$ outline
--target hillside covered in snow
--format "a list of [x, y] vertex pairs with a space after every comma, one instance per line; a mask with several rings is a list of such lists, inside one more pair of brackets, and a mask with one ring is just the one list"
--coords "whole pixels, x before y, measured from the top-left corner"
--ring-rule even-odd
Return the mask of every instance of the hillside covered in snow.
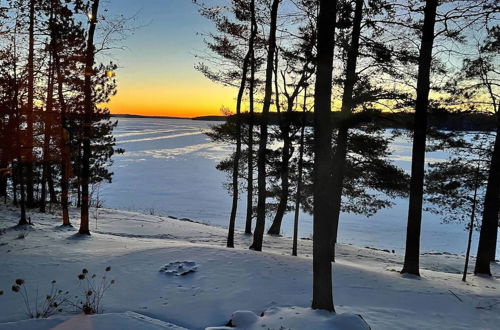
[[[500, 323], [500, 267], [494, 263], [494, 278], [483, 278], [470, 275], [466, 284], [460, 280], [464, 257], [445, 253], [422, 255], [422, 278], [400, 275], [403, 256], [394, 253], [345, 245], [339, 247], [337, 261], [333, 266], [334, 282], [334, 296], [338, 315], [311, 311], [312, 243], [308, 238], [299, 240], [299, 257], [291, 257], [291, 239], [279, 237], [265, 237], [264, 252], [247, 250], [251, 238], [237, 232], [236, 249], [225, 249], [226, 229], [170, 218], [101, 208], [92, 225], [93, 233], [90, 237], [77, 236], [75, 228], [65, 229], [60, 227], [58, 214], [31, 213], [32, 227], [17, 228], [18, 210], [3, 204], [0, 208], [0, 291], [0, 329], [180, 329], [203, 329], [210, 327], [217, 329], [229, 325], [242, 329], [363, 329], [365, 323], [356, 315], [360, 315], [372, 329], [496, 329]], [[86, 317], [69, 305], [49, 319], [28, 320], [21, 295], [10, 289], [17, 279], [23, 279], [33, 308], [37, 292], [41, 301], [50, 290], [52, 280], [58, 289], [69, 292], [70, 299], [81, 294], [84, 287], [78, 277], [83, 269], [115, 281], [102, 298], [103, 313]]]

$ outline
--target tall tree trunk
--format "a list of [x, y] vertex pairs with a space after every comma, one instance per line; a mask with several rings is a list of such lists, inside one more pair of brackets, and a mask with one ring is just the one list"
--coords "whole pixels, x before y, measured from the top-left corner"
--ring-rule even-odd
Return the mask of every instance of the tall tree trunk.
[[420, 239], [424, 181], [426, 137], [427, 125], [427, 115], [429, 99], [431, 66], [434, 37], [434, 30], [438, 0], [427, 0], [424, 12], [424, 21], [422, 39], [419, 58], [416, 107], [415, 109], [413, 146], [408, 217], [405, 257], [402, 273], [407, 273], [419, 276], [419, 265]]
[[272, 95], [273, 73], [273, 66], [274, 56], [276, 49], [276, 36], [278, 11], [280, 0], [273, 0], [271, 7], [271, 16], [268, 46], [268, 51], [266, 65], [266, 76], [264, 97], [261, 120], [259, 145], [257, 162], [258, 172], [258, 192], [257, 215], [256, 224], [254, 233], [253, 242], [249, 248], [258, 251], [262, 250], [263, 237], [265, 228], [266, 208], [266, 162], [268, 135], [268, 119]]
[[68, 147], [69, 135], [66, 126], [66, 121], [67, 109], [63, 91], [63, 79], [61, 70], [59, 57], [56, 50], [54, 50], [54, 60], [56, 69], [58, 84], [58, 99], [61, 111], [60, 118], [60, 139], [61, 165], [61, 202], [63, 226], [71, 226], [69, 218], [69, 209], [68, 211], [69, 204], [68, 200], [69, 192], [69, 176], [71, 164], [69, 145]]
[[[233, 162], [232, 185], [233, 190], [232, 207], [230, 217], [227, 241], [227, 247], [232, 248], [234, 247], [234, 237], [235, 225], [239, 193], [238, 188], [239, 167], [241, 156], [241, 106], [246, 84], [248, 70], [251, 54], [250, 45], [244, 58], [242, 70], [242, 76], [237, 98], [236, 109], [236, 149]], [[251, 39], [249, 43], [254, 42]]]
[[90, 179], [91, 135], [92, 116], [94, 111], [95, 106], [92, 99], [92, 80], [95, 52], [94, 41], [94, 37], [97, 21], [98, 10], [99, 4], [99, 0], [94, 0], [92, 4], [87, 42], [85, 65], [84, 96], [85, 97], [84, 104], [83, 145], [82, 170], [81, 179], [81, 219], [79, 231], [79, 234], [90, 235], [89, 226], [89, 183]]
[[249, 100], [250, 113], [248, 131], [248, 148], [247, 177], [247, 206], [246, 215], [245, 234], [252, 234], [253, 204], [253, 164], [254, 160], [253, 153], [254, 115], [254, 102], [255, 80], [255, 59], [254, 40], [257, 33], [257, 27], [255, 13], [255, 0], [251, 0], [251, 38], [254, 38], [250, 44], [251, 55], [250, 62]]
[[[26, 213], [26, 198], [25, 187], [24, 170], [22, 152], [23, 144], [22, 146], [21, 131], [21, 115], [19, 107], [19, 84], [17, 78], [17, 67], [14, 63], [14, 80], [15, 82], [14, 97], [12, 101], [12, 108], [14, 111], [16, 117], [15, 124], [15, 129], [14, 133], [16, 138], [17, 168], [16, 174], [17, 180], [16, 180], [19, 185], [20, 189], [20, 196], [19, 201], [21, 212], [20, 219], [17, 225], [27, 225], [28, 223]], [[16, 54], [16, 46], [14, 42], [14, 54]], [[16, 194], [16, 189], [14, 189], [14, 194]]]
[[50, 151], [50, 147], [51, 129], [53, 117], [53, 90], [54, 86], [53, 71], [53, 61], [51, 58], [49, 61], [49, 72], [47, 88], [46, 109], [44, 119], [44, 133], [43, 156], [42, 183], [42, 187], [40, 201], [40, 212], [45, 213], [46, 211], [47, 184], [49, 180], [50, 170], [49, 165]]
[[491, 275], [490, 262], [495, 260], [496, 248], [496, 244], [498, 232], [500, 205], [500, 119], [500, 114], [497, 114], [497, 129], [493, 153], [490, 165], [489, 174], [484, 204], [483, 216], [477, 255], [474, 273], [479, 274]]
[[313, 182], [314, 186], [313, 191], [314, 202], [313, 219], [313, 293], [312, 308], [330, 311], [334, 311], [332, 292], [331, 240], [331, 217], [330, 213], [332, 205], [331, 197], [333, 192], [331, 173], [332, 134], [331, 113], [332, 79], [334, 45], [337, 5], [337, 0], [319, 0], [319, 13], [317, 25], [317, 69], [315, 86], [314, 117], [314, 151], [315, 155], [314, 164]]
[[29, 12], [28, 43], [29, 41], [28, 50], [28, 90], [26, 110], [27, 114], [26, 151], [27, 156], [25, 173], [26, 177], [26, 203], [27, 207], [34, 207], [35, 202], [34, 197], [33, 168], [33, 163], [34, 159], [33, 154], [34, 137], [33, 124], [34, 98], [34, 35], [35, 13], [35, 0], [30, 0], [29, 7]]
[[292, 255], [297, 257], [298, 243], [298, 230], [300, 207], [300, 201], [302, 190], [303, 163], [304, 148], [305, 136], [306, 116], [307, 94], [307, 86], [304, 89], [304, 95], [303, 114], [299, 148], [298, 173], [297, 186], [295, 203], [294, 222], [293, 240]]
[[343, 184], [349, 132], [348, 131], [349, 128], [346, 121], [352, 112], [353, 106], [353, 91], [357, 79], [356, 70], [359, 51], [359, 43], [361, 31], [361, 26], [363, 14], [363, 10], [364, 0], [356, 0], [355, 13], [350, 46], [348, 52], [346, 67], [346, 79], [342, 97], [341, 122], [339, 126], [337, 140], [337, 146], [333, 161], [333, 191], [332, 228], [333, 232], [332, 237], [332, 260], [335, 261], [335, 248], [337, 241], [339, 220], [341, 211]]

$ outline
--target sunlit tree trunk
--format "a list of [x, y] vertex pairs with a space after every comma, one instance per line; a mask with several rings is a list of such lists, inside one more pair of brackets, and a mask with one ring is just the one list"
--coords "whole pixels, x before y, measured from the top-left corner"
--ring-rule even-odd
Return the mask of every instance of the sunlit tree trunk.
[[420, 240], [424, 179], [426, 138], [427, 124], [427, 115], [429, 99], [431, 66], [433, 46], [435, 36], [434, 31], [438, 0], [427, 0], [424, 12], [424, 22], [422, 30], [422, 39], [420, 51], [419, 62], [417, 88], [417, 94], [414, 123], [414, 131], [411, 174], [410, 191], [405, 257], [402, 273], [414, 274], [419, 276], [419, 264]]

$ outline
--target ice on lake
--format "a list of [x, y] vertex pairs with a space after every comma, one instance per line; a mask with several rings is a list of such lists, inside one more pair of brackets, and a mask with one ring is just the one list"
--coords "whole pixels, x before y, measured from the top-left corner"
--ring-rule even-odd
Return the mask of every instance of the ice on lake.
[[[212, 122], [178, 119], [127, 118], [120, 118], [115, 133], [119, 146], [127, 151], [123, 155], [115, 156], [113, 183], [102, 188], [101, 197], [107, 207], [141, 212], [149, 214], [166, 215], [190, 219], [219, 226], [227, 226], [231, 205], [231, 198], [223, 184], [229, 179], [215, 168], [218, 162], [226, 158], [233, 149], [229, 146], [212, 142], [203, 132], [218, 123]], [[407, 216], [407, 200], [400, 199], [393, 208], [382, 210], [370, 219], [360, 215], [342, 214], [338, 241], [359, 246], [393, 250], [399, 253], [404, 252]], [[464, 254], [467, 238], [464, 224], [442, 224], [438, 217], [424, 212], [421, 247], [423, 252], [447, 252]], [[409, 170], [411, 159], [411, 143], [406, 137], [400, 137], [391, 145], [394, 151], [393, 160], [404, 169]], [[301, 214], [299, 237], [310, 237], [312, 230], [312, 215]], [[243, 229], [246, 209], [245, 195], [240, 202], [237, 217], [237, 228]], [[286, 214], [282, 228], [284, 235], [290, 236], [293, 229], [292, 214]], [[443, 159], [447, 156], [439, 153], [427, 154], [427, 162]], [[477, 246], [475, 243], [472, 250], [475, 254]], [[478, 233], [474, 235], [477, 243]]]

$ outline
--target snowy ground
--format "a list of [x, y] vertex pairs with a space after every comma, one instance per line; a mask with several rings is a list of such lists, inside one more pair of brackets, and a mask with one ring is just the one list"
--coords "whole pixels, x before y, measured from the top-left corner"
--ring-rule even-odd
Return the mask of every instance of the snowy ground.
[[[247, 250], [251, 238], [240, 233], [236, 234], [237, 249], [224, 249], [226, 231], [221, 228], [164, 217], [105, 209], [99, 211], [97, 226], [93, 219], [91, 237], [83, 238], [74, 235], [74, 230], [60, 230], [57, 215], [42, 215], [34, 213], [30, 215], [35, 224], [24, 239], [17, 239], [23, 231], [12, 227], [18, 219], [18, 210], [3, 204], [0, 208], [0, 228], [6, 229], [0, 236], [0, 290], [6, 291], [0, 298], [0, 329], [77, 329], [74, 324], [86, 329], [177, 329], [167, 323], [190, 329], [225, 326], [235, 311], [250, 311], [259, 316], [266, 311], [265, 315], [241, 329], [268, 328], [304, 329], [303, 324], [293, 317], [295, 308], [309, 322], [321, 322], [321, 317], [309, 310], [311, 295], [311, 240], [301, 239], [299, 247], [300, 257], [290, 257], [291, 241], [287, 238], [265, 237], [264, 253]], [[463, 257], [450, 254], [422, 255], [422, 278], [400, 276], [402, 255], [344, 245], [338, 248], [338, 259], [334, 267], [334, 298], [338, 313], [361, 314], [373, 329], [497, 329], [500, 322], [500, 265], [493, 265], [494, 278], [481, 278], [470, 275], [467, 284], [460, 281]], [[104, 298], [104, 315], [89, 317], [77, 316], [70, 311], [46, 321], [27, 321], [21, 297], [9, 290], [16, 278], [24, 278], [32, 296], [37, 288], [43, 297], [55, 278], [58, 288], [78, 294], [81, 290], [77, 276], [84, 268], [101, 274], [106, 266], [112, 266], [110, 277], [117, 281]], [[194, 270], [184, 274], [173, 270], [181, 264], [185, 270]], [[332, 319], [319, 326], [332, 326]]]

